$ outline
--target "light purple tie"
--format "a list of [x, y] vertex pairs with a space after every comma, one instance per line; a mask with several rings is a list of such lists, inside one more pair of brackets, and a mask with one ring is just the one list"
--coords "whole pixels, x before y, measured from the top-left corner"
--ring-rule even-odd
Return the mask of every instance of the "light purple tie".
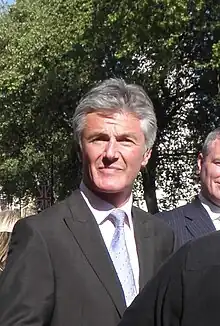
[[124, 211], [117, 209], [110, 214], [114, 217], [115, 225], [115, 230], [111, 244], [109, 252], [115, 268], [119, 279], [121, 283], [125, 298], [126, 304], [128, 307], [137, 294], [137, 291], [135, 285], [134, 277], [127, 248], [125, 239], [124, 224], [125, 219], [126, 215]]

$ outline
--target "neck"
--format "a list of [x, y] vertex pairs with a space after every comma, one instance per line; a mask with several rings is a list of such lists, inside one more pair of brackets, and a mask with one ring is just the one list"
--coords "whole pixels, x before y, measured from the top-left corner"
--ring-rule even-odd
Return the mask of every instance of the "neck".
[[125, 190], [122, 192], [113, 193], [107, 192], [103, 192], [98, 189], [94, 189], [88, 184], [84, 182], [85, 186], [98, 197], [101, 199], [117, 208], [118, 208], [124, 205], [129, 199], [131, 195], [131, 189], [127, 190]]
[[130, 197], [130, 193], [129, 196], [127, 196], [123, 193], [107, 193], [95, 191], [90, 189], [92, 191], [100, 198], [105, 201], [113, 205], [114, 207], [119, 208], [125, 204], [129, 199]]
[[204, 199], [209, 202], [213, 205], [218, 209], [220, 209], [220, 202], [218, 201], [216, 201], [209, 196], [203, 191], [201, 191], [201, 194]]

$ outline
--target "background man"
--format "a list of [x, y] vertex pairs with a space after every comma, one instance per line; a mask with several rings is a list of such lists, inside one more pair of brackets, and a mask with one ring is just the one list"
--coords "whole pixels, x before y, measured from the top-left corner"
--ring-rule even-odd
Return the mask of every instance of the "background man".
[[172, 227], [181, 245], [188, 241], [216, 230], [220, 230], [220, 127], [208, 134], [208, 135], [203, 145], [202, 151], [198, 157], [198, 168], [201, 186], [201, 191], [197, 197], [190, 203], [170, 211], [158, 213], [157, 216], [163, 219]]
[[161, 268], [156, 276], [149, 282], [127, 310], [118, 326], [193, 326], [197, 325], [202, 326], [219, 326], [220, 312], [219, 306], [220, 298], [220, 284], [219, 280], [220, 270], [220, 232], [218, 231], [189, 242], [179, 249]]
[[39, 326], [100, 325], [111, 326], [116, 325], [126, 308], [144, 285], [153, 275], [159, 266], [174, 249], [174, 236], [172, 230], [162, 221], [132, 206], [132, 185], [140, 169], [148, 163], [156, 134], [156, 119], [151, 101], [140, 86], [128, 85], [122, 80], [110, 79], [93, 88], [80, 102], [74, 114], [73, 123], [75, 135], [80, 145], [83, 168], [83, 179], [79, 190], [74, 191], [70, 197], [36, 216], [25, 219], [16, 225], [13, 234], [8, 260], [0, 282], [0, 326], [32, 325]]

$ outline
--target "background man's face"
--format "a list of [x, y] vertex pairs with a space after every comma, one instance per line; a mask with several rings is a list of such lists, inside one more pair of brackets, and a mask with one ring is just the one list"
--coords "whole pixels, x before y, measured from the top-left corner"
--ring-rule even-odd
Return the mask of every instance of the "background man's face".
[[87, 113], [85, 126], [82, 135], [82, 147], [83, 169], [83, 180], [87, 186], [95, 192], [104, 193], [126, 193], [130, 195], [133, 183], [141, 167], [146, 165], [150, 156], [150, 151], [145, 151], [145, 139], [141, 128], [139, 119], [131, 113], [123, 113], [117, 112], [106, 115], [100, 112]]
[[198, 166], [200, 174], [201, 186], [202, 192], [204, 196], [218, 206], [220, 206], [220, 139], [215, 139], [209, 146], [208, 151], [208, 155], [204, 157], [203, 157], [201, 153], [198, 158]]

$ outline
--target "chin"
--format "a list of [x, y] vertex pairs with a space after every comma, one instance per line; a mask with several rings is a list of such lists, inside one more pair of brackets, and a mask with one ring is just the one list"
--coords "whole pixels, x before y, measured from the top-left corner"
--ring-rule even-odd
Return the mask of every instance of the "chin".
[[107, 193], [118, 193], [123, 191], [123, 188], [121, 188], [110, 186], [102, 186], [98, 187], [98, 185], [96, 188], [98, 192]]

